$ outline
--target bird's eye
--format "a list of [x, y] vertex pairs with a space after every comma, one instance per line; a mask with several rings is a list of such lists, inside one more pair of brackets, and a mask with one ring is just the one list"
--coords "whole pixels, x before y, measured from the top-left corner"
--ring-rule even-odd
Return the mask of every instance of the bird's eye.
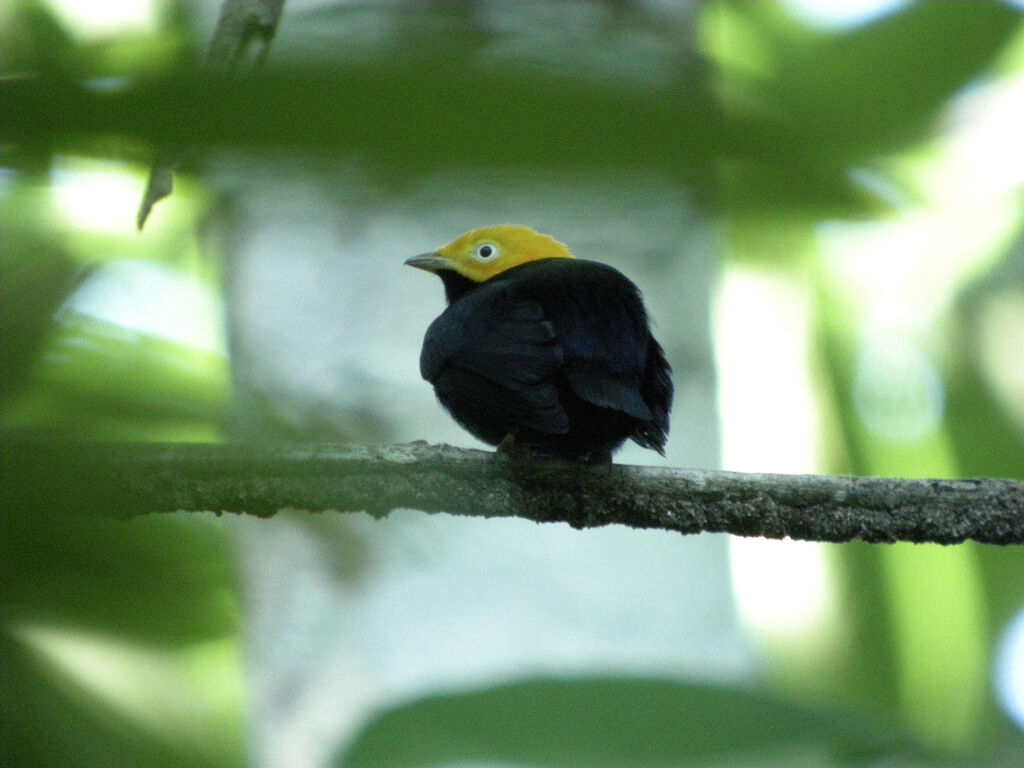
[[498, 253], [497, 247], [489, 243], [485, 243], [477, 247], [475, 251], [475, 256], [478, 260], [485, 261], [493, 259]]

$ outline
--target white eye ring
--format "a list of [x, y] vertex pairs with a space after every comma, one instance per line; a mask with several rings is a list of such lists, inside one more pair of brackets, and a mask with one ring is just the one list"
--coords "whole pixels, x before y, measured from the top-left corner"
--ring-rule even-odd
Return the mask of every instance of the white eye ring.
[[474, 253], [474, 257], [479, 261], [484, 261], [484, 262], [493, 260], [499, 253], [498, 247], [492, 243], [484, 243], [476, 247]]

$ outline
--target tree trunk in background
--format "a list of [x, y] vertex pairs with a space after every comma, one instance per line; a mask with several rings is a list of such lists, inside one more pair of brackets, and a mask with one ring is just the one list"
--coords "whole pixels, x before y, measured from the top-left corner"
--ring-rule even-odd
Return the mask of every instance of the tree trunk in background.
[[[415, 167], [360, 158], [219, 157], [210, 178], [230, 200], [223, 226], [232, 363], [238, 402], [235, 436], [248, 440], [441, 441], [468, 446], [479, 445], [444, 413], [418, 371], [419, 349], [427, 326], [445, 305], [440, 281], [401, 265], [408, 256], [437, 247], [469, 229], [496, 223], [524, 223], [566, 242], [578, 257], [608, 262], [639, 284], [675, 372], [676, 396], [665, 465], [718, 467], [719, 451], [709, 305], [717, 264], [707, 214], [690, 180], [711, 177], [705, 169], [653, 151], [647, 163], [558, 165], [557, 148], [516, 145], [505, 164], [480, 166], [457, 156]], [[232, 521], [244, 553], [253, 720], [252, 747], [258, 765], [313, 765], [361, 722], [370, 708], [393, 700], [528, 673], [654, 672], [700, 678], [735, 678], [749, 668], [732, 609], [725, 537], [708, 535], [684, 539], [625, 529], [579, 531], [512, 520], [483, 520], [396, 514], [379, 522], [361, 516]], [[287, 6], [269, 62], [343, 60], [391, 45], [402, 54], [465, 38], [465, 67], [556, 68], [578, 88], [601, 90], [630, 80], [641, 90], [688, 70], [679, 99], [707, 104], [707, 81], [696, 61], [693, 7], [648, 9], [641, 4], [434, 4], [351, 8], [341, 3], [316, 8]], [[453, 123], [478, 122], [481, 133], [502, 131], [502, 114], [453, 114]], [[632, 445], [616, 458], [623, 463], [655, 463], [659, 458]], [[626, 126], [608, 142], [643, 142]], [[586, 123], [588, 115], [566, 114], [565, 121]]]

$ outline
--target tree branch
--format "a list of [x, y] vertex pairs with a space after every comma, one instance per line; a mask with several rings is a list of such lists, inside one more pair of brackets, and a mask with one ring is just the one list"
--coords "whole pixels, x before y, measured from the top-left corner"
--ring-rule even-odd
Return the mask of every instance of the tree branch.
[[207, 51], [207, 61], [215, 69], [233, 69], [246, 54], [253, 41], [259, 41], [253, 67], [261, 66], [266, 59], [282, 13], [285, 0], [223, 0], [217, 25]]
[[362, 511], [378, 517], [398, 508], [481, 516], [516, 516], [540, 522], [566, 522], [579, 529], [616, 523], [638, 528], [659, 528], [685, 533], [712, 531], [741, 535], [826, 541], [958, 543], [969, 539], [992, 544], [1024, 544], [1024, 483], [1006, 480], [923, 480], [756, 474], [616, 465], [611, 467], [498, 458], [487, 452], [416, 443], [378, 447], [325, 445], [259, 446], [195, 444], [59, 444], [8, 440], [2, 455], [5, 505], [78, 510], [121, 517], [175, 510], [234, 512], [270, 516], [280, 509]]
[[[235, 71], [249, 51], [254, 40], [258, 43], [250, 69], [258, 69], [265, 62], [281, 16], [285, 0], [223, 0], [218, 21], [206, 53], [206, 65], [211, 72], [228, 73]], [[176, 144], [173, 148], [162, 151], [153, 163], [136, 217], [136, 228], [141, 232], [155, 204], [173, 192], [173, 174], [182, 161], [186, 149]]]

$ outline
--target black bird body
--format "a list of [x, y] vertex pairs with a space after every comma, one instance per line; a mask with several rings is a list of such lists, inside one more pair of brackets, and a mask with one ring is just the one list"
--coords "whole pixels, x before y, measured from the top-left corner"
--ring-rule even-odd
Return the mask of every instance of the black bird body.
[[510, 438], [536, 455], [588, 461], [606, 461], [628, 439], [663, 453], [668, 429], [673, 387], [662, 348], [652, 335], [640, 292], [632, 282], [609, 265], [570, 258], [539, 258], [515, 265], [479, 282], [450, 269], [433, 269], [444, 281], [449, 307], [428, 327], [420, 360], [422, 376], [434, 386], [439, 401], [465, 429], [486, 443], [507, 445]]

